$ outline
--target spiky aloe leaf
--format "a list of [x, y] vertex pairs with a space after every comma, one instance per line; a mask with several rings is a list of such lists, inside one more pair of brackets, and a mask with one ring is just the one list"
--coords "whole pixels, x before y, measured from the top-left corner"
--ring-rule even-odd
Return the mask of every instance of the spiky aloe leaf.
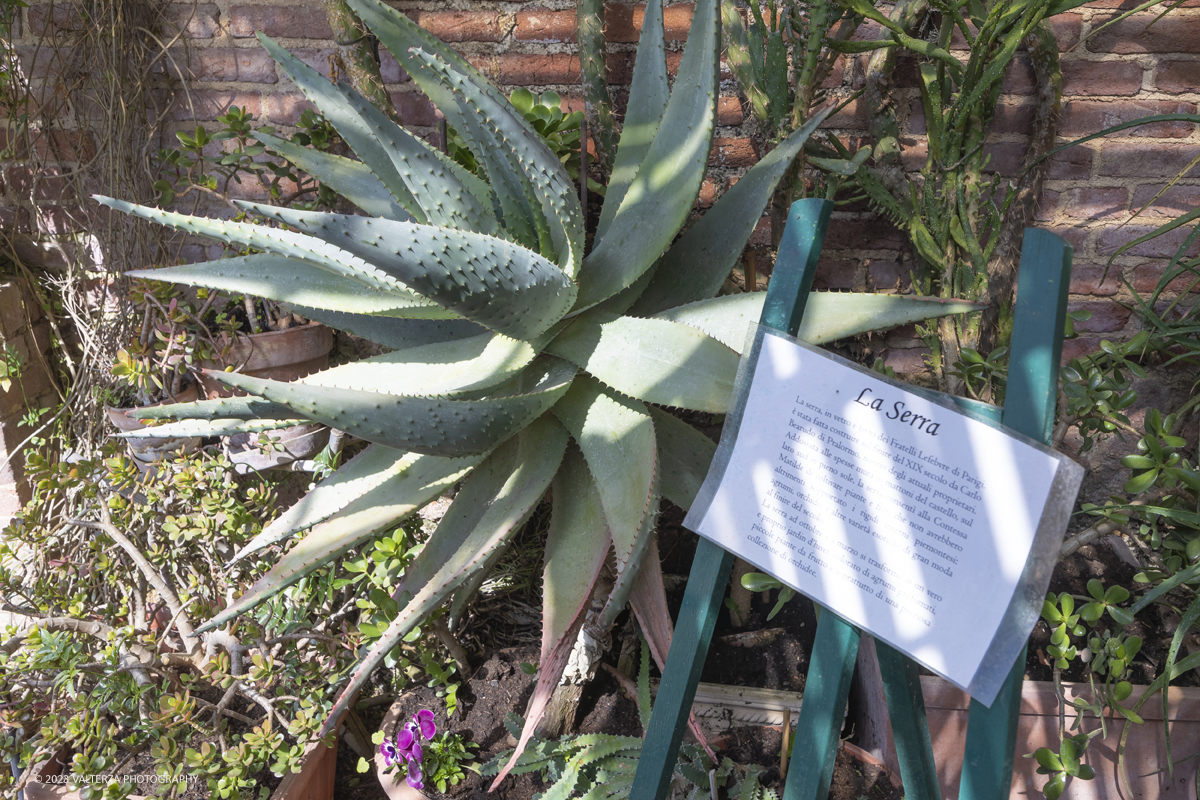
[[654, 422], [662, 476], [662, 496], [684, 510], [689, 509], [703, 483], [716, 449], [716, 444], [701, 432], [664, 410], [650, 406], [649, 411]]
[[365, 163], [341, 156], [305, 147], [260, 131], [255, 131], [250, 134], [260, 142], [280, 154], [296, 167], [312, 176], [370, 215], [403, 221], [409, 220], [411, 216], [397, 201]]
[[233, 294], [244, 294], [296, 305], [344, 313], [392, 315], [419, 315], [426, 318], [443, 318], [456, 316], [425, 298], [406, 290], [382, 291], [366, 287], [361, 283], [310, 263], [281, 255], [263, 253], [208, 262], [156, 269], [127, 271], [129, 276], [210, 288]]
[[436, 397], [410, 397], [266, 380], [236, 373], [205, 371], [206, 375], [228, 386], [248, 392], [288, 407], [296, 414], [347, 432], [367, 441], [412, 452], [449, 457], [465, 456], [486, 452], [524, 427], [547, 410], [565, 393], [575, 373], [575, 366], [557, 359], [545, 358], [529, 366], [521, 376], [505, 386], [501, 395], [481, 399], [459, 400]]
[[445, 320], [403, 319], [376, 315], [345, 313], [288, 304], [289, 309], [303, 316], [331, 327], [397, 350], [462, 340], [486, 334], [487, 330], [475, 323], [461, 319]]
[[[810, 295], [798, 338], [813, 344], [820, 344], [867, 332], [880, 330], [933, 318], [982, 310], [984, 305], [967, 301], [926, 297], [890, 295], [822, 292]], [[671, 320], [700, 330], [740, 353], [744, 345], [749, 327], [759, 319], [766, 293], [758, 292], [714, 298], [685, 305], [656, 315], [654, 319]]]
[[201, 437], [224, 436], [270, 431], [306, 423], [304, 419], [276, 419], [260, 420], [217, 419], [213, 420], [189, 420], [114, 434], [117, 438], [150, 439], [181, 437]]
[[653, 512], [649, 507], [654, 491], [657, 457], [653, 422], [644, 404], [617, 396], [593, 378], [581, 376], [554, 407], [553, 412], [572, 435], [579, 446], [597, 485], [618, 563], [627, 563], [633, 553], [637, 536], [647, 514]]
[[558, 267], [536, 253], [496, 237], [465, 231], [457, 231], [389, 220], [278, 208], [251, 203], [241, 204], [259, 213], [339, 246], [449, 310], [512, 338], [531, 339], [544, 332], [567, 313], [575, 297], [576, 287]]
[[[542, 417], [524, 429], [519, 436], [503, 445], [473, 472], [463, 485], [438, 529], [456, 525], [467, 532], [450, 557], [436, 561], [437, 569], [423, 586], [409, 586], [413, 595], [364, 659], [355, 669], [322, 728], [321, 736], [328, 733], [356, 697], [382, 659], [423, 619], [440, 604], [481, 564], [514, 533], [518, 525], [538, 502], [558, 470], [568, 442], [567, 432], [552, 418]], [[480, 512], [454, 512], [454, 505], [465, 505], [469, 502]], [[416, 561], [423, 560], [433, 541], [432, 537]], [[472, 519], [476, 522], [469, 529], [464, 523]], [[447, 536], [458, 539], [457, 535], [447, 530]]]
[[591, 596], [608, 552], [609, 538], [601, 497], [584, 458], [578, 450], [570, 449], [553, 483], [554, 508], [546, 544], [543, 577], [543, 626], [538, 679], [528, 706], [524, 726], [512, 755], [493, 783], [493, 787], [515, 767], [544, 713], [560, 679], [590, 606]]
[[637, 51], [626, 113], [623, 121], [620, 139], [595, 236], [593, 247], [602, 240], [653, 142], [663, 117], [669, 97], [669, 89], [665, 56], [662, 0], [649, 0], [646, 5]]
[[403, 471], [393, 475], [349, 503], [345, 507], [316, 526], [233, 604], [199, 628], [198, 632], [216, 628], [263, 602], [378, 531], [392, 525], [443, 493], [481, 460], [477, 457], [456, 459], [422, 456], [411, 461]]
[[661, 256], [686, 220], [699, 191], [705, 171], [715, 125], [717, 76], [720, 39], [715, 0], [698, 0], [678, 74], [657, 134], [601, 242], [585, 260], [579, 276], [579, 308], [587, 308], [613, 295], [636, 280]]
[[632, 540], [632, 545], [625, 559], [617, 558], [617, 574], [607, 602], [599, 618], [599, 626], [607, 628], [614, 624], [629, 598], [645, 560], [647, 550], [657, 523], [658, 513], [661, 498], [660, 489], [660, 471], [656, 463], [643, 518]]
[[718, 413], [727, 411], [739, 359], [737, 353], [715, 339], [689, 326], [665, 320], [618, 317], [593, 311], [581, 316], [549, 345], [547, 351], [578, 364], [605, 384], [622, 393], [647, 402]]
[[411, 55], [452, 90], [463, 114], [478, 122], [487, 132], [495, 148], [513, 161], [531, 190], [534, 207], [549, 224], [549, 232], [556, 261], [568, 275], [576, 275], [583, 252], [584, 234], [582, 212], [577, 192], [561, 161], [552, 153], [542, 137], [529, 131], [523, 117], [506, 101], [497, 100], [493, 93], [481, 90], [468, 76], [423, 51], [415, 51]]
[[350, 147], [402, 207], [418, 222], [427, 222], [423, 210], [394, 166], [383, 144], [350, 104], [345, 93], [264, 34], [259, 33], [258, 38], [261, 44], [311, 102], [322, 112]]
[[536, 358], [537, 351], [530, 343], [487, 332], [480, 336], [414, 347], [364, 359], [312, 374], [299, 380], [302, 384], [411, 396], [443, 395], [493, 387], [511, 378]]
[[142, 407], [126, 411], [127, 415], [140, 420], [182, 419], [215, 420], [235, 419], [244, 420], [290, 420], [296, 416], [285, 406], [254, 397], [231, 397], [185, 403], [180, 403]]
[[[94, 199], [101, 204], [123, 212], [192, 234], [263, 250], [267, 252], [300, 260], [354, 280], [374, 290], [407, 293], [408, 287], [359, 258], [344, 250], [317, 238], [297, 233], [244, 222], [230, 222], [169, 212], [94, 194]], [[393, 225], [410, 224], [386, 221]]]
[[414, 470], [414, 465], [423, 466], [436, 465], [439, 460], [434, 457], [417, 455], [378, 445], [371, 445], [319, 483], [239, 550], [230, 563], [236, 562], [248, 555], [327, 519], [385, 482]]
[[721, 196], [713, 206], [673, 244], [656, 266], [654, 276], [646, 291], [633, 307], [632, 313], [638, 316], [647, 316], [681, 304], [714, 297], [741, 255], [779, 182], [812, 133], [820, 126], [836, 106], [832, 104], [811, 117], [804, 125], [779, 144]]

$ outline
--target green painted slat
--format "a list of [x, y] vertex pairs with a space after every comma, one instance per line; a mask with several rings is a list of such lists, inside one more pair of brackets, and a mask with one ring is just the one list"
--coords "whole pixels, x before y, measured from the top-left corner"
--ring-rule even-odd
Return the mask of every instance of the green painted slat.
[[940, 800], [940, 793], [920, 679], [920, 668], [913, 661], [884, 643], [876, 640], [876, 648], [905, 794], [906, 800]]
[[783, 800], [827, 800], [859, 643], [859, 632], [827, 609], [822, 607], [804, 689], [804, 696], [797, 725], [791, 760], [793, 766], [787, 776]]
[[[630, 794], [632, 800], [662, 800], [668, 792], [685, 724], [693, 700], [732, 565], [733, 556], [705, 538], [700, 537], [658, 693]], [[760, 322], [793, 335], [798, 331], [832, 208], [830, 201], [808, 199], [796, 201], [791, 207]], [[855, 660], [851, 653], [851, 670]]]
[[[1053, 425], [1067, 296], [1073, 250], [1063, 239], [1040, 229], [1026, 229], [1022, 250], [1006, 398], [1001, 420], [1004, 425], [1048, 444]], [[1005, 800], [1009, 797], [1025, 655], [1024, 649], [990, 709], [973, 700], [970, 706], [967, 736], [959, 800]]]

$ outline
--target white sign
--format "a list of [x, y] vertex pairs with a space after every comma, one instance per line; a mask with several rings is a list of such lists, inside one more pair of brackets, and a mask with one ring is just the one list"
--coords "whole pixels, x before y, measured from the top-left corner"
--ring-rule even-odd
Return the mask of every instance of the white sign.
[[[727, 420], [727, 440], [685, 524], [958, 685], [989, 705], [1034, 623], [1044, 595], [1053, 563], [1026, 570], [1036, 539], [1051, 542], [1039, 551], [1056, 552], [1084, 470], [1060, 454], [914, 393], [879, 375], [761, 327], [749, 361], [743, 364], [741, 408]], [[1055, 512], [1049, 526], [1040, 524], [1053, 494]], [[984, 660], [1008, 657], [1000, 669]], [[1004, 643], [996, 645], [997, 632], [1004, 629]]]

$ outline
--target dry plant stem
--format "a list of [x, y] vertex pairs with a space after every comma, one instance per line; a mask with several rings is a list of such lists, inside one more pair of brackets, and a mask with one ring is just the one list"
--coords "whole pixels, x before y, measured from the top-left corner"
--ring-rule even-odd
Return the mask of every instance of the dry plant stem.
[[[1061, 547], [1059, 556], [1060, 560], [1073, 554], [1083, 546], [1104, 537], [1121, 531], [1121, 525], [1105, 520], [1067, 539]], [[1169, 493], [1167, 489], [1160, 489], [1140, 499], [1129, 503], [1133, 506], [1143, 506], [1156, 503]]]
[[369, 34], [361, 21], [343, 0], [323, 0], [328, 22], [339, 49], [339, 55], [345, 67], [352, 87], [397, 123], [401, 121], [383, 83], [373, 37]]
[[430, 629], [449, 653], [457, 665], [460, 675], [465, 676], [471, 674], [468, 655], [458, 640], [448, 628], [443, 620], [439, 619], [430, 624]]
[[785, 779], [787, 775], [789, 743], [791, 731], [791, 708], [785, 708], [783, 714], [783, 723], [780, 756], [780, 765], [779, 770], [781, 779]]
[[734, 563], [730, 578], [730, 599], [732, 606], [730, 610], [731, 623], [734, 628], [740, 628], [747, 624], [753, 595], [750, 590], [742, 586], [742, 578], [753, 571], [753, 567], [739, 557]]
[[116, 542], [133, 561], [177, 617], [177, 626], [183, 642], [189, 653], [196, 652], [200, 644], [189, 619], [182, 613], [183, 607], [176, 594], [129, 538], [119, 531], [113, 523], [108, 509], [102, 502], [99, 506], [102, 521], [98, 523], [74, 519], [68, 520], [69, 524], [102, 531]]
[[1056, 694], [1058, 700], [1059, 732], [1059, 736], [1060, 744], [1066, 737], [1066, 731], [1065, 708], [1066, 702], [1061, 679], [1061, 669], [1056, 666], [1053, 671], [1053, 681]]

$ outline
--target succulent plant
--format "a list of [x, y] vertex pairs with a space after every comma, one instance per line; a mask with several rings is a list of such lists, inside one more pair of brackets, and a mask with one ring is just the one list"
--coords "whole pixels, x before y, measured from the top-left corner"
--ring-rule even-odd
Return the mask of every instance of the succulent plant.
[[[661, 3], [650, 2], [638, 51], [631, 98], [593, 248], [584, 256], [584, 213], [563, 167], [518, 111], [465, 60], [379, 0], [348, 2], [468, 142], [489, 180], [477, 178], [409, 134], [346, 85], [333, 85], [264, 36], [264, 46], [339, 132], [360, 160], [306, 150], [263, 134], [259, 138], [359, 207], [366, 215], [309, 212], [242, 203], [269, 223], [225, 222], [99, 198], [112, 208], [258, 252], [218, 261], [133, 273], [145, 277], [269, 298], [296, 307], [304, 315], [393, 348], [391, 352], [284, 383], [225, 372], [211, 376], [247, 396], [144, 410], [142, 418], [179, 420], [138, 433], [145, 436], [209, 435], [319, 421], [372, 443], [271, 524], [235, 560], [306, 530], [306, 535], [242, 596], [203, 627], [214, 629], [384, 530], [462, 481], [453, 503], [398, 586], [399, 614], [349, 679], [326, 725], [331, 728], [387, 652], [446, 600], [461, 605], [550, 487], [554, 496], [544, 575], [544, 632], [539, 681], [521, 745], [535, 726], [563, 669], [606, 559], [614, 559], [617, 578], [603, 618], [610, 622], [634, 593], [656, 656], [665, 656], [670, 631], [652, 535], [661, 497], [688, 507], [715, 448], [708, 438], [663, 408], [725, 413], [748, 325], [760, 314], [764, 293], [715, 297], [753, 230], [778, 180], [824, 114], [818, 114], [773, 150], [682, 235], [704, 175], [714, 132], [720, 43], [716, 0], [699, 0], [673, 92], [668, 90]], [[812, 298], [801, 335], [814, 343], [974, 308], [972, 304], [876, 295], [820, 294]]]

